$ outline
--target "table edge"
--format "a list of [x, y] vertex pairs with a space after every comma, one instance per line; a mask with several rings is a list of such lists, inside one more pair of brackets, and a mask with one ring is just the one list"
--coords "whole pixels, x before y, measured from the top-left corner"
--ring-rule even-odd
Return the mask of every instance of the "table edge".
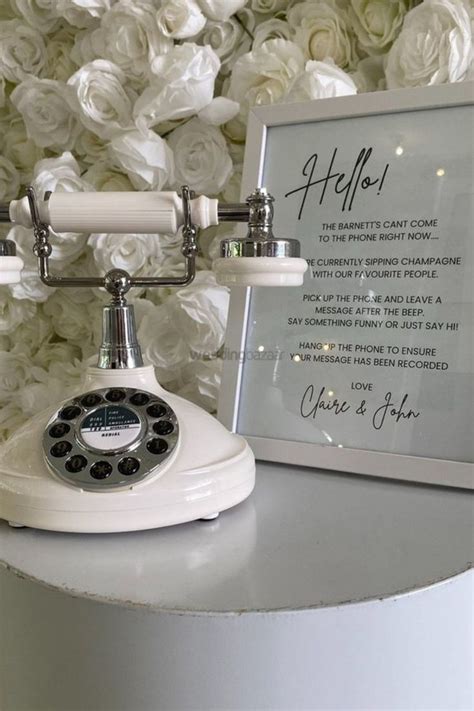
[[165, 607], [151, 603], [132, 601], [78, 590], [64, 586], [55, 585], [38, 577], [29, 574], [10, 564], [5, 559], [0, 559], [0, 568], [22, 580], [39, 585], [46, 590], [63, 594], [76, 599], [110, 605], [136, 611], [149, 612], [165, 615], [204, 617], [240, 617], [246, 615], [282, 615], [297, 614], [322, 610], [336, 610], [343, 608], [395, 600], [429, 591], [436, 587], [448, 584], [460, 577], [472, 573], [474, 590], [474, 564], [471, 560], [459, 570], [444, 577], [427, 582], [411, 588], [404, 588], [400, 590], [382, 595], [372, 596], [351, 600], [344, 600], [329, 603], [319, 602], [292, 607], [286, 607], [244, 609], [214, 610]]

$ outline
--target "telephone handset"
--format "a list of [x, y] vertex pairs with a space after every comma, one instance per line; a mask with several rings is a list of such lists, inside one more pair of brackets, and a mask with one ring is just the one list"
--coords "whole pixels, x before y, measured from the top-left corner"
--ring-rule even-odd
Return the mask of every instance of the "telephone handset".
[[[88, 369], [81, 392], [40, 414], [15, 433], [1, 448], [0, 475], [0, 517], [15, 525], [62, 531], [91, 532], [129, 531], [165, 526], [192, 520], [215, 518], [220, 512], [241, 502], [253, 491], [256, 462], [245, 439], [226, 430], [216, 419], [195, 405], [162, 389], [155, 378], [153, 366], [144, 364], [137, 340], [133, 306], [126, 302], [126, 295], [133, 286], [185, 286], [194, 280], [198, 230], [225, 221], [248, 222], [248, 232], [245, 238], [232, 238], [221, 241], [221, 257], [213, 263], [219, 283], [231, 286], [288, 286], [301, 284], [307, 264], [299, 255], [299, 243], [293, 239], [278, 239], [272, 234], [273, 198], [263, 189], [254, 190], [245, 203], [228, 205], [203, 196], [196, 198], [186, 185], [179, 193], [47, 193], [40, 202], [30, 187], [25, 198], [0, 207], [0, 220], [33, 228], [40, 279], [47, 285], [57, 287], [102, 286], [111, 294], [111, 302], [103, 307], [103, 336], [97, 366]], [[171, 277], [133, 277], [123, 270], [113, 269], [102, 277], [64, 277], [50, 275], [49, 260], [52, 248], [49, 239], [49, 227], [56, 231], [138, 233], [183, 232], [184, 275]], [[17, 283], [21, 277], [22, 263], [11, 240], [0, 240], [0, 283]]]

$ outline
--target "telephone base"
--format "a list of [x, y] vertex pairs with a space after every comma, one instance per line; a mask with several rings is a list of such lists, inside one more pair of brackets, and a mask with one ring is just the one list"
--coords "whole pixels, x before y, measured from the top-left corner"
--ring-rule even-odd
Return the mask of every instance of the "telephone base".
[[90, 368], [83, 386], [78, 394], [102, 388], [134, 388], [157, 395], [172, 409], [179, 426], [179, 436], [170, 457], [133, 483], [110, 488], [91, 490], [62, 479], [49, 466], [43, 452], [43, 441], [45, 429], [60, 405], [38, 415], [15, 433], [2, 447], [0, 461], [0, 517], [14, 525], [55, 531], [93, 533], [134, 531], [161, 527], [198, 520], [213, 520], [221, 512], [238, 504], [250, 495], [255, 483], [255, 463], [253, 454], [243, 438], [229, 432], [213, 417], [195, 405], [162, 389], [156, 381], [152, 366], [121, 371]]

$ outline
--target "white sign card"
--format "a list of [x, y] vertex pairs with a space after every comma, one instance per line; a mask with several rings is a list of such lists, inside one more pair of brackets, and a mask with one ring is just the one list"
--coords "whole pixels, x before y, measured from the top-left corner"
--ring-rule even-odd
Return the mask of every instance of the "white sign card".
[[368, 95], [257, 109], [251, 114], [243, 191], [248, 194], [256, 185], [265, 186], [275, 198], [275, 235], [299, 239], [309, 267], [303, 287], [233, 290], [220, 417], [231, 428], [248, 438], [259, 458], [472, 488], [473, 330], [473, 108], [472, 83]]

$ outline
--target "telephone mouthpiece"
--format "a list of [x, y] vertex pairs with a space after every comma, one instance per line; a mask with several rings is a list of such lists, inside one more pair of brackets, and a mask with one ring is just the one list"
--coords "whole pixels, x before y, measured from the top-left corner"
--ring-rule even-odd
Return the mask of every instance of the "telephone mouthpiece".
[[214, 261], [213, 268], [216, 273], [218, 283], [228, 286], [301, 286], [307, 267], [306, 261], [300, 257], [300, 246], [299, 241], [292, 239], [279, 239], [273, 238], [265, 240], [237, 239], [226, 239], [221, 242], [221, 257]]
[[21, 280], [21, 272], [24, 266], [23, 260], [16, 256], [16, 247], [14, 242], [10, 240], [0, 240], [0, 284], [6, 285], [19, 283]]
[[258, 188], [245, 200], [249, 210], [248, 232], [245, 238], [230, 237], [220, 242], [220, 257], [214, 261], [213, 266], [218, 283], [228, 286], [301, 286], [307, 267], [306, 261], [300, 257], [300, 244], [298, 240], [290, 238], [277, 238], [272, 232], [274, 199], [265, 188]]

